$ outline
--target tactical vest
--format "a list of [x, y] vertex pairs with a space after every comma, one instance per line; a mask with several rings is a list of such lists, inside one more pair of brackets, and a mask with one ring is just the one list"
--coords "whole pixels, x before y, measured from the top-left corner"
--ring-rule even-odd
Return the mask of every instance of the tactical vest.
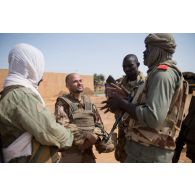
[[[167, 116], [163, 123], [159, 127], [155, 129], [141, 125], [138, 121], [132, 119], [130, 120], [128, 129], [126, 131], [126, 135], [127, 139], [132, 140], [146, 146], [150, 146], [150, 145], [166, 149], [174, 150], [175, 148], [175, 140], [178, 134], [183, 120], [186, 116], [187, 115], [189, 106], [190, 100], [192, 96], [188, 94], [189, 88], [188, 83], [184, 80], [182, 76], [181, 77], [181, 79], [180, 84], [176, 90], [174, 95], [173, 96]], [[147, 80], [144, 85], [140, 86], [140, 89], [138, 89], [137, 93], [133, 100], [133, 103], [144, 104], [145, 102], [146, 95], [147, 91]], [[181, 73], [175, 66], [167, 65], [171, 68], [173, 68], [181, 75]], [[157, 67], [149, 73], [148, 78], [157, 70]]]
[[[57, 162], [59, 159], [60, 158], [57, 152], [58, 150], [58, 148], [53, 146], [50, 146], [42, 145], [33, 138], [31, 143], [32, 145], [32, 156], [20, 157], [13, 159], [11, 159], [10, 162], [33, 163], [40, 163], [53, 162]], [[4, 123], [3, 125], [0, 121], [0, 130], [2, 130], [3, 134], [1, 134], [2, 142], [3, 143], [2, 145], [6, 147], [17, 139], [24, 132], [23, 130], [17, 129], [13, 126], [13, 127], [10, 126], [8, 127], [14, 129], [9, 131], [13, 133], [13, 136], [12, 134], [6, 135], [6, 128], [8, 128]], [[24, 86], [19, 86], [17, 85], [15, 86], [6, 87], [1, 93], [0, 101], [1, 100], [8, 94], [8, 93], [17, 88], [20, 88]], [[16, 138], [16, 139], [12, 139], [15, 138]]]
[[136, 80], [137, 81], [133, 81], [129, 82], [133, 84], [130, 85], [127, 80], [127, 76], [124, 77], [120, 79], [118, 79], [118, 81], [117, 85], [121, 87], [124, 91], [132, 97], [131, 99], [129, 96], [129, 100], [132, 101], [133, 96], [134, 97], [139, 86], [144, 83], [145, 79], [145, 77], [142, 72], [139, 72], [138, 76]]
[[69, 95], [66, 95], [59, 97], [58, 100], [62, 100], [61, 101], [66, 103], [69, 107], [69, 112], [70, 110], [69, 117], [70, 123], [72, 123], [76, 125], [81, 129], [83, 130], [87, 130], [91, 131], [95, 128], [94, 117], [93, 109], [92, 104], [88, 96], [82, 96], [83, 101], [84, 105], [84, 109], [79, 108], [79, 103], [75, 103], [70, 100], [68, 96]]

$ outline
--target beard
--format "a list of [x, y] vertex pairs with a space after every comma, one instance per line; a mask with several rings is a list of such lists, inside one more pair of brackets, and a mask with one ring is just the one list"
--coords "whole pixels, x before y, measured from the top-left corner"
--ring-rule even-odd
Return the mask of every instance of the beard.
[[84, 90], [83, 86], [82, 88], [76, 88], [74, 91], [74, 93], [82, 93]]

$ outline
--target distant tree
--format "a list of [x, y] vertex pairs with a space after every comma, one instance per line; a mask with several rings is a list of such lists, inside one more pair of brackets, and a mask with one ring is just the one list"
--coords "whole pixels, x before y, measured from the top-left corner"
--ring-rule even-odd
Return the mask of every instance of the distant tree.
[[97, 74], [95, 73], [93, 77], [94, 77], [94, 85], [96, 86], [98, 84], [103, 84], [105, 80], [105, 76], [102, 74]]

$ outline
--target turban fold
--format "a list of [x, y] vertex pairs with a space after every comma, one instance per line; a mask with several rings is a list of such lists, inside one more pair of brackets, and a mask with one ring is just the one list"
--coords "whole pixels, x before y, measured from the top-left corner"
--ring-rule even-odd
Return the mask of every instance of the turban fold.
[[174, 38], [171, 34], [167, 33], [156, 33], [154, 34], [150, 34], [146, 37], [145, 42], [146, 45], [149, 45], [160, 48], [168, 52], [169, 53], [173, 54], [175, 52], [176, 44]]

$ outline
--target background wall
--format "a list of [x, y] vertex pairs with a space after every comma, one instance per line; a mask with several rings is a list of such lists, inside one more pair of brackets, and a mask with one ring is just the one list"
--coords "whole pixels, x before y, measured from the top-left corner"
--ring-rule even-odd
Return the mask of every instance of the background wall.
[[[44, 98], [56, 97], [59, 95], [63, 94], [64, 92], [68, 92], [67, 88], [65, 86], [65, 78], [66, 74], [62, 73], [59, 73], [47, 72], [45, 73], [44, 74], [44, 80], [41, 84], [39, 88], [39, 90], [41, 94]], [[81, 77], [83, 80], [83, 81], [85, 88], [85, 93], [88, 94], [93, 94], [94, 91], [93, 76], [87, 75], [81, 75]], [[8, 70], [6, 69], [0, 69], [0, 90], [2, 90], [3, 84], [6, 77], [8, 73]]]

